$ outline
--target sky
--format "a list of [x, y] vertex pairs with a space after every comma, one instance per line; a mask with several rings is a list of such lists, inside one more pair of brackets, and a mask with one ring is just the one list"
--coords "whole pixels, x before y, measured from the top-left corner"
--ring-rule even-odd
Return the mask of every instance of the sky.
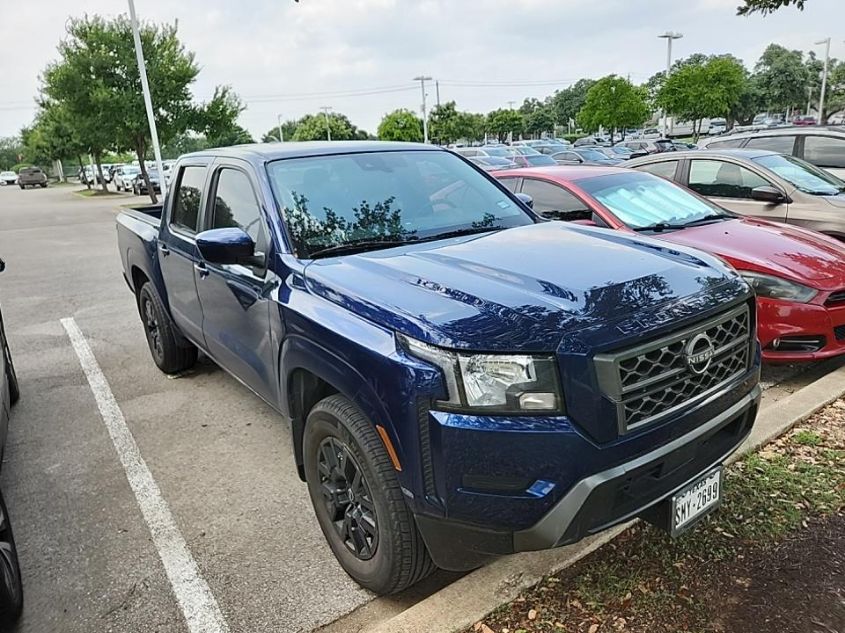
[[[455, 100], [460, 109], [485, 112], [531, 97], [543, 98], [583, 77], [597, 78], [614, 72], [640, 84], [666, 65], [666, 42], [656, 35], [671, 29], [685, 36], [674, 43], [674, 59], [694, 53], [732, 53], [751, 67], [771, 41], [795, 49], [824, 51], [813, 43], [836, 34], [832, 28], [841, 24], [842, 0], [808, 0], [804, 13], [790, 7], [770, 16], [736, 17], [737, 0], [398, 0], [143, 0], [135, 0], [140, 20], [178, 24], [179, 34], [187, 49], [194, 52], [201, 71], [192, 91], [199, 102], [210, 98], [216, 85], [230, 85], [248, 105], [239, 122], [258, 138], [276, 124], [277, 118], [292, 119], [328, 106], [347, 115], [357, 126], [374, 133], [383, 114], [398, 108], [420, 109], [422, 98], [416, 76], [427, 75], [439, 81], [440, 101]], [[88, 14], [112, 15], [127, 11], [126, 0], [39, 0], [35, 2], [14, 2], [14, 11], [0, 11], [0, 136], [14, 135], [33, 118], [41, 71], [57, 56], [56, 45], [64, 36], [67, 17]], [[831, 56], [845, 58], [845, 41], [833, 39]], [[427, 85], [429, 107], [437, 101], [436, 85]], [[14, 1], [0, 0], [0, 8]]]

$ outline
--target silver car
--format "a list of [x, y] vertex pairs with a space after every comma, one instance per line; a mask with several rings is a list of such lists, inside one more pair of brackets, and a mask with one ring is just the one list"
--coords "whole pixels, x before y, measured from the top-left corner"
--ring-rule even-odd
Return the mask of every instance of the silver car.
[[733, 134], [702, 139], [698, 144], [700, 148], [719, 149], [741, 148], [772, 151], [794, 156], [833, 173], [841, 178], [845, 178], [845, 127], [829, 126], [789, 126], [766, 129], [750, 132]]
[[765, 150], [726, 149], [682, 151], [652, 155], [627, 161], [625, 166], [657, 175], [685, 186], [724, 207], [740, 214], [801, 226], [845, 240], [845, 181], [796, 157]]

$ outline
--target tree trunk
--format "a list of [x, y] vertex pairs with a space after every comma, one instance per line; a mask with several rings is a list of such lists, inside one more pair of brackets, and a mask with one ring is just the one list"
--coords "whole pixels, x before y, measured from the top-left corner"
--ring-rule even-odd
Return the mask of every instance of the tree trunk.
[[102, 189], [104, 193], [108, 193], [108, 187], [105, 179], [103, 175], [101, 163], [101, 156], [99, 152], [94, 154], [95, 163], [99, 177]]
[[[82, 156], [78, 155], [78, 159], [80, 170], [80, 174], [81, 174], [83, 178], [85, 174], [85, 169]], [[86, 188], [90, 190], [91, 186], [90, 182], [86, 179]]]
[[[152, 203], [153, 204], [158, 204], [158, 199], [153, 186], [150, 181], [145, 162], [145, 153], [146, 147], [143, 139], [138, 139], [136, 142], [136, 154], [138, 158], [140, 171]], [[159, 178], [163, 178], [163, 174], [159, 174]]]

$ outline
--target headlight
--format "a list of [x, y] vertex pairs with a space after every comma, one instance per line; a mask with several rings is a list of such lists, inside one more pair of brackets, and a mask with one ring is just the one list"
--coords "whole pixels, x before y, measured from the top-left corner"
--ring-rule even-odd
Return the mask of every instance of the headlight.
[[758, 296], [804, 303], [811, 301], [819, 292], [815, 289], [771, 275], [746, 271], [740, 271], [741, 276], [753, 287]]
[[442, 370], [449, 399], [437, 401], [442, 408], [480, 412], [515, 413], [558, 413], [562, 411], [562, 399], [555, 358], [549, 355], [473, 354], [446, 350], [400, 335], [400, 340], [411, 355], [436, 365]]

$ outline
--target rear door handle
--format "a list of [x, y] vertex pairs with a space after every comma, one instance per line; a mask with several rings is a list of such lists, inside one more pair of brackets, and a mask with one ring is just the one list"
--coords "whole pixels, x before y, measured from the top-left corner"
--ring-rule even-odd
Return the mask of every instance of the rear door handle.
[[167, 257], [170, 253], [170, 249], [164, 244], [159, 244], [159, 249], [163, 257]]
[[198, 274], [200, 278], [204, 278], [208, 276], [209, 272], [205, 264], [201, 262], [196, 262], [198, 263], [194, 263], [194, 267]]

